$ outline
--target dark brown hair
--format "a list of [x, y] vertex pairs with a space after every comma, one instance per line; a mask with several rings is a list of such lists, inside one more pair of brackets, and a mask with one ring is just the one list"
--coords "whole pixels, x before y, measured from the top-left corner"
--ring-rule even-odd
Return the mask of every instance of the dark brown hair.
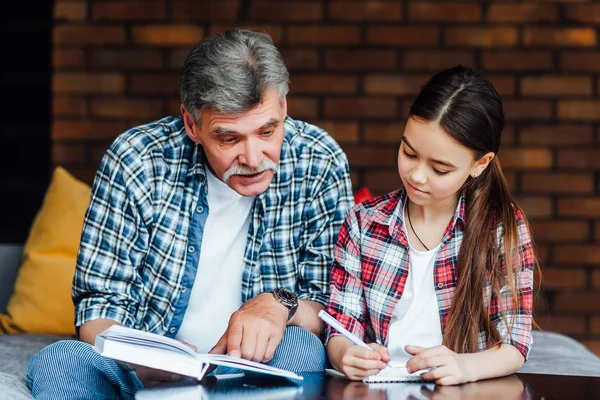
[[[501, 300], [500, 287], [509, 287], [512, 293], [513, 304], [511, 309], [500, 310], [509, 334], [511, 330], [506, 315], [516, 313], [519, 307], [518, 286], [518, 275], [520, 268], [517, 217], [525, 218], [509, 191], [498, 159], [495, 157], [479, 177], [467, 179], [462, 189], [466, 199], [466, 214], [464, 235], [458, 257], [457, 270], [457, 286], [449, 313], [444, 335], [444, 344], [457, 353], [476, 352], [480, 329], [485, 330], [490, 345], [500, 344], [503, 340], [490, 317], [489, 302], [486, 306], [486, 281], [491, 280], [492, 295]], [[426, 121], [437, 121], [442, 129], [464, 146], [473, 150], [476, 161], [489, 152], [498, 153], [504, 122], [502, 103], [497, 91], [481, 71], [476, 71], [459, 65], [436, 74], [423, 88], [411, 107], [409, 116]], [[495, 237], [500, 224], [502, 228], [502, 238]]]

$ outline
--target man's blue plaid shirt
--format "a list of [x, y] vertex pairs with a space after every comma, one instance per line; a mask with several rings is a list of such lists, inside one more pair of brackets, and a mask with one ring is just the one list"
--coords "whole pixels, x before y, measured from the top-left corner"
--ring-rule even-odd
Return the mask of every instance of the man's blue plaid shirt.
[[[106, 318], [118, 321], [127, 326], [173, 337], [182, 323], [198, 266], [203, 232], [208, 212], [204, 151], [187, 137], [181, 117], [168, 117], [158, 121], [131, 129], [118, 137], [104, 156], [94, 182], [91, 202], [86, 213], [73, 286], [76, 328], [91, 320]], [[241, 291], [243, 302], [265, 291], [280, 287], [295, 291], [301, 299], [313, 300], [326, 306], [329, 296], [329, 278], [334, 248], [339, 230], [353, 202], [347, 159], [337, 143], [322, 129], [287, 117], [279, 167], [268, 189], [255, 199], [245, 252]]]

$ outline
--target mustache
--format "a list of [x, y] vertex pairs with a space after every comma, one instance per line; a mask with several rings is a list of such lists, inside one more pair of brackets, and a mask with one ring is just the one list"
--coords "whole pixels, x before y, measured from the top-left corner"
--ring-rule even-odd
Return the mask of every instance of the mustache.
[[262, 172], [266, 170], [273, 170], [275, 173], [277, 169], [277, 164], [271, 160], [266, 157], [257, 168], [250, 168], [243, 165], [239, 165], [233, 166], [226, 170], [223, 177], [223, 182], [227, 183], [233, 175], [254, 175]]

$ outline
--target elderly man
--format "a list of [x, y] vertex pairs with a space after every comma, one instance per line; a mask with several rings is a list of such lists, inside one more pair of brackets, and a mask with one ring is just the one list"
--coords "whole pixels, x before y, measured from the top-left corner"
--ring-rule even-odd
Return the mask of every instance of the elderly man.
[[46, 348], [32, 358], [27, 379], [35, 398], [132, 398], [136, 390], [153, 383], [179, 377], [142, 367], [123, 365], [97, 355], [91, 347], [96, 335], [115, 323], [180, 339], [203, 352], [225, 353], [299, 372], [323, 370], [326, 361], [324, 349], [319, 337], [324, 327], [316, 314], [327, 304], [330, 266], [337, 233], [352, 203], [348, 161], [336, 142], [320, 128], [287, 117], [288, 71], [268, 35], [244, 30], [233, 30], [204, 39], [189, 53], [181, 74], [181, 117], [168, 117], [130, 130], [119, 136], [108, 150], [97, 172], [91, 202], [85, 218], [73, 287], [75, 322], [81, 341], [62, 341]]

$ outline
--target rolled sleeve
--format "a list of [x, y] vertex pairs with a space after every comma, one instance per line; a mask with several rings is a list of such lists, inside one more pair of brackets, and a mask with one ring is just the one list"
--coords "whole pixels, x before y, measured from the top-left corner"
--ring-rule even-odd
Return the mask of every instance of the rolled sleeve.
[[137, 311], [144, 285], [138, 272], [147, 248], [148, 232], [140, 211], [149, 206], [142, 199], [147, 199], [142, 163], [127, 143], [118, 139], [113, 144], [104, 157], [99, 168], [93, 185], [92, 198], [85, 217], [74, 277], [72, 295], [75, 308], [75, 324], [76, 328], [91, 320], [102, 319], [111, 319], [131, 327], [135, 326]]

